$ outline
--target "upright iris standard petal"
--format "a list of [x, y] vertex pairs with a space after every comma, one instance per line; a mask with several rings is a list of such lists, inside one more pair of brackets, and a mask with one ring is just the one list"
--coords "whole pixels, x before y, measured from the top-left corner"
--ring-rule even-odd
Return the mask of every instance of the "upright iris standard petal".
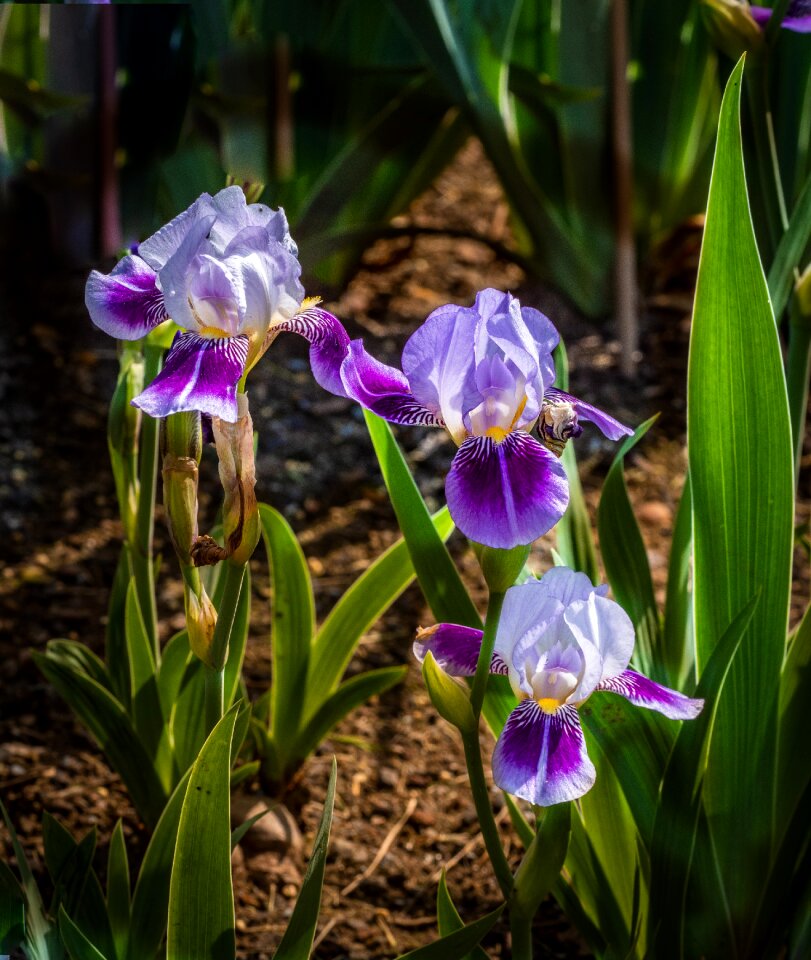
[[434, 311], [409, 339], [404, 348], [402, 358], [403, 370], [411, 389], [422, 405], [443, 418], [449, 432], [457, 443], [461, 443], [467, 434], [463, 419], [463, 411], [479, 400], [475, 384], [475, 365], [472, 347], [479, 318], [474, 309], [448, 305]]
[[620, 674], [601, 681], [596, 690], [618, 693], [635, 705], [654, 710], [671, 719], [694, 719], [703, 708], [705, 702], [701, 699], [690, 698], [678, 692], [663, 686], [632, 670], [625, 670]]
[[165, 417], [171, 414], [194, 410], [233, 423], [238, 419], [236, 388], [244, 368], [248, 350], [248, 338], [244, 336], [213, 338], [206, 338], [187, 333], [178, 333], [167, 356], [163, 369], [147, 388], [132, 403], [152, 417]]
[[493, 775], [495, 783], [505, 791], [540, 806], [546, 806], [576, 799], [588, 791], [595, 782], [596, 771], [586, 752], [585, 741], [576, 708], [569, 706], [563, 707], [553, 713], [546, 713], [533, 699], [525, 699], [512, 711], [497, 742], [493, 756]]
[[92, 270], [86, 285], [85, 302], [92, 321], [97, 327], [109, 335], [122, 340], [139, 340], [167, 318], [162, 295], [156, 284], [156, 274], [141, 258], [129, 255], [123, 258], [108, 276]]
[[562, 517], [568, 503], [568, 486], [565, 471], [558, 460], [527, 434], [515, 432], [499, 443], [487, 437], [472, 437], [464, 441], [455, 457], [445, 485], [448, 508], [459, 529], [472, 540], [492, 547], [509, 549], [519, 544], [529, 543], [549, 530]]

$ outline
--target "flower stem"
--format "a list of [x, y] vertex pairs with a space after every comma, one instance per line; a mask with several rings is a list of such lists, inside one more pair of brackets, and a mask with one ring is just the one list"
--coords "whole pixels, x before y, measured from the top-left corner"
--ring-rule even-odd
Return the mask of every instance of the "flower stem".
[[471, 704], [476, 720], [480, 716], [486, 692], [498, 624], [504, 599], [504, 593], [493, 591], [490, 595], [481, 648], [472, 685], [471, 698]]
[[796, 294], [792, 299], [790, 311], [788, 354], [786, 367], [788, 396], [794, 449], [795, 483], [799, 475], [800, 461], [802, 453], [806, 413], [809, 389], [809, 373], [811, 369], [811, 317], [802, 315]]
[[[462, 734], [463, 743], [471, 790], [484, 842], [497, 880], [505, 898], [509, 897], [513, 884], [512, 873], [502, 846], [490, 801], [483, 765], [477, 725], [472, 731]], [[486, 691], [495, 638], [504, 598], [504, 592], [491, 592], [481, 648], [472, 685], [471, 704], [476, 720], [480, 717]]]
[[205, 718], [205, 732], [206, 736], [210, 733], [222, 717], [224, 710], [224, 670], [217, 670], [205, 664], [204, 704]]
[[217, 666], [206, 667], [205, 680], [205, 704], [207, 732], [210, 732], [223, 715], [224, 705], [224, 672], [230, 638], [243, 583], [246, 564], [236, 566], [225, 560], [224, 583], [222, 595], [217, 613], [217, 621], [211, 646], [211, 662]]
[[[131, 551], [132, 565], [138, 599], [147, 632], [153, 647], [155, 662], [159, 663], [159, 655], [153, 553], [154, 519], [156, 494], [160, 420], [144, 415], [142, 421], [139, 449], [139, 490], [135, 529], [135, 540]], [[147, 387], [159, 372], [162, 365], [163, 349], [147, 344], [144, 348], [144, 383]]]
[[510, 910], [511, 956], [514, 960], [532, 960], [533, 956], [532, 941], [532, 917], [528, 918], [522, 913], [513, 907]]

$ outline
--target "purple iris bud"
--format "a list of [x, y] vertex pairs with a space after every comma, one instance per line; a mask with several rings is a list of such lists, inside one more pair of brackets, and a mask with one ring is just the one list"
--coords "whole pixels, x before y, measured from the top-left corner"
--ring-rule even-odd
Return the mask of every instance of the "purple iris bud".
[[[665, 687], [628, 668], [634, 645], [634, 627], [624, 610], [606, 596], [607, 586], [594, 587], [584, 574], [556, 566], [541, 579], [510, 588], [506, 594], [489, 672], [508, 676], [519, 702], [508, 718], [493, 754], [493, 781], [504, 791], [544, 807], [583, 796], [595, 782], [595, 769], [588, 756], [577, 708], [596, 692], [620, 694], [635, 705], [654, 710], [671, 719], [693, 719], [699, 714], [705, 703]], [[419, 632], [413, 649], [420, 662], [430, 650], [439, 666], [453, 676], [473, 676], [482, 642], [482, 631], [453, 624], [442, 624]]]
[[[811, 0], [793, 0], [788, 6], [786, 14], [781, 23], [781, 27], [795, 32], [804, 33], [811, 33]], [[749, 10], [754, 20], [763, 28], [772, 16], [772, 8], [752, 5]]]
[[[308, 310], [279, 326], [304, 336], [311, 342], [310, 357], [315, 379], [328, 390], [353, 399], [390, 422], [445, 427], [459, 447], [446, 481], [446, 499], [456, 525], [472, 540], [492, 547], [508, 549], [531, 542], [557, 524], [568, 505], [568, 483], [558, 456], [563, 443], [581, 432], [579, 420], [592, 420], [611, 440], [632, 432], [616, 420], [576, 398], [553, 389], [555, 374], [552, 352], [560, 337], [548, 318], [504, 292], [488, 288], [478, 294], [472, 308], [450, 304], [435, 310], [408, 340], [403, 351], [401, 371], [378, 362], [366, 352], [361, 340], [351, 341], [338, 319], [320, 309]], [[538, 423], [540, 441], [531, 434]]]
[[129, 340], [139, 339], [169, 317], [180, 327], [159, 376], [132, 402], [154, 418], [193, 409], [229, 422], [237, 421], [236, 387], [241, 377], [256, 363], [272, 337], [271, 328], [297, 314], [303, 298], [297, 253], [283, 210], [274, 211], [262, 204], [247, 204], [240, 186], [231, 186], [212, 196], [204, 193], [194, 204], [123, 258], [108, 276], [93, 270], [87, 282], [85, 301], [93, 323], [112, 337]]

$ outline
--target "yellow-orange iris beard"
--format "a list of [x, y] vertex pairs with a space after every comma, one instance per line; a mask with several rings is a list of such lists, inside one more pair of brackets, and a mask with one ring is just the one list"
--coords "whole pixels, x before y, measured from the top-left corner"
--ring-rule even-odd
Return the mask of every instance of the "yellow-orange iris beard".
[[229, 338], [232, 334], [222, 329], [214, 326], [200, 325], [199, 332], [201, 336], [214, 339], [218, 339]]
[[562, 705], [556, 698], [541, 698], [536, 701], [541, 710], [547, 714], [554, 714]]
[[490, 427], [485, 432], [485, 436], [493, 440], [497, 443], [501, 443], [514, 429], [527, 403], [527, 398], [525, 395], [517, 408], [508, 429], [497, 426]]

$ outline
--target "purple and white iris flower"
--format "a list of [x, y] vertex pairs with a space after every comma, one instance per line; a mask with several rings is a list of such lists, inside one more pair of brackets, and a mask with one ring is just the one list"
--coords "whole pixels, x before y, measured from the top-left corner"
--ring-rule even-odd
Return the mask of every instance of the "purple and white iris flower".
[[531, 543], [558, 523], [568, 504], [567, 476], [558, 458], [567, 440], [582, 433], [579, 419], [593, 421], [609, 439], [617, 439], [631, 431], [598, 409], [552, 387], [555, 377], [552, 353], [560, 338], [549, 318], [504, 292], [489, 288], [478, 294], [472, 308], [451, 304], [435, 309], [407, 342], [402, 355], [402, 371], [381, 363], [367, 353], [361, 340], [351, 340], [338, 320], [322, 309], [307, 310], [279, 326], [309, 339], [311, 364], [316, 380], [329, 391], [353, 399], [390, 422], [445, 427], [459, 447], [446, 480], [446, 498], [451, 515], [459, 529], [472, 540], [498, 549]]
[[[508, 676], [519, 703], [511, 713], [498, 740], [493, 757], [493, 781], [505, 791], [542, 807], [575, 799], [586, 793], [595, 781], [595, 769], [588, 756], [577, 708], [594, 693], [604, 691], [621, 695], [635, 705], [655, 710], [672, 719], [693, 719], [700, 713], [704, 703], [657, 684], [628, 667], [634, 644], [634, 628], [626, 612], [606, 596], [607, 586], [593, 587], [587, 576], [561, 566], [549, 570], [541, 580], [524, 583], [507, 590], [489, 672]], [[420, 661], [430, 650], [439, 666], [454, 676], [473, 676], [482, 642], [482, 631], [453, 624], [442, 624], [419, 632], [413, 650]]]
[[[795, 32], [804, 33], [811, 33], [811, 0], [792, 0], [788, 6], [786, 14], [781, 23], [781, 27]], [[773, 12], [771, 8], [752, 5], [749, 10], [754, 19], [761, 27], [765, 27]]]
[[195, 203], [122, 259], [108, 276], [93, 270], [87, 282], [85, 300], [93, 323], [109, 335], [124, 340], [138, 340], [170, 317], [180, 328], [158, 376], [132, 403], [154, 418], [193, 409], [231, 423], [237, 420], [236, 388], [239, 381], [263, 353], [273, 326], [297, 313], [303, 298], [297, 250], [282, 209], [275, 211], [262, 204], [247, 204], [241, 187], [232, 185], [213, 196], [204, 193]]

